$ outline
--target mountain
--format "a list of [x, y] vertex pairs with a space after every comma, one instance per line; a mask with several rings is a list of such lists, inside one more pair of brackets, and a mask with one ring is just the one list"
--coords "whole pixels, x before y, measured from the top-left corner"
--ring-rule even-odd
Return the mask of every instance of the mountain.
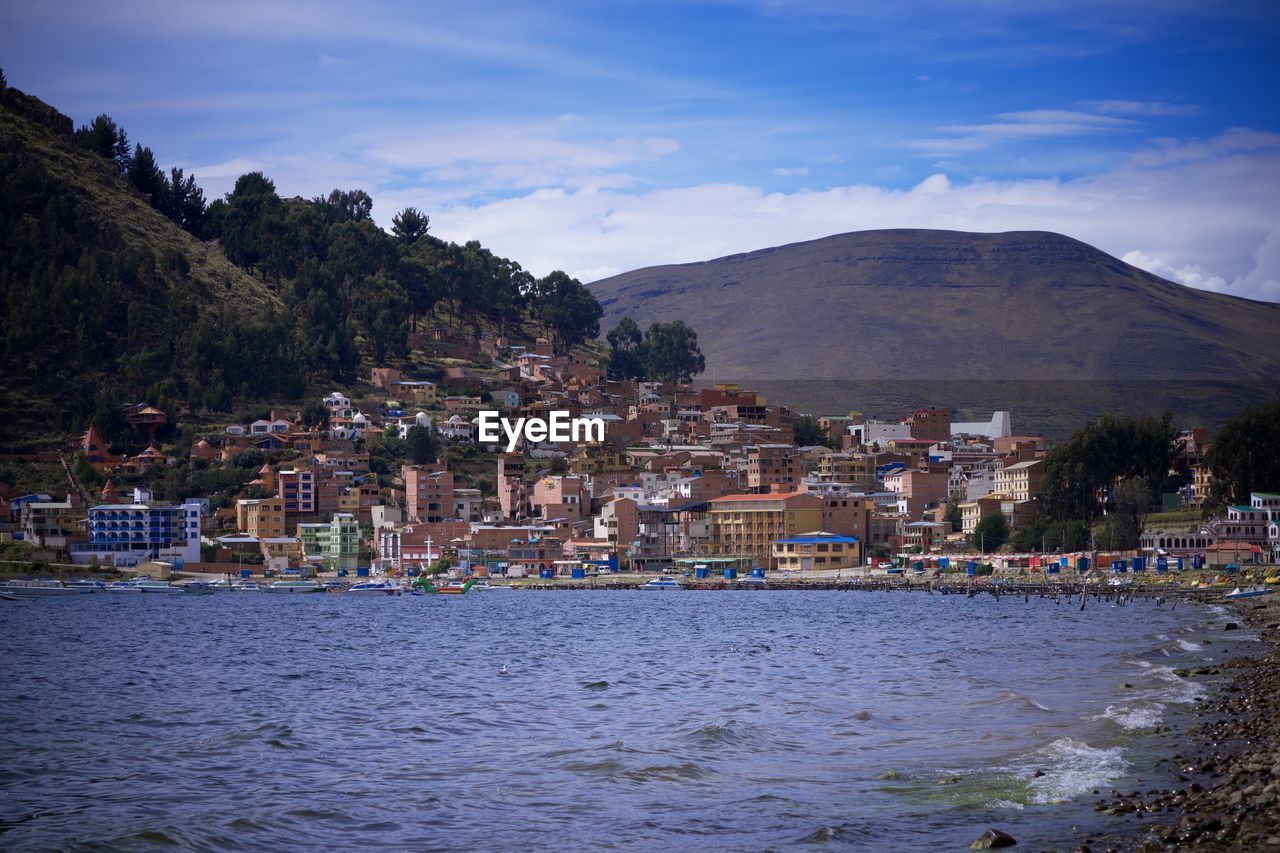
[[1049, 232], [976, 233], [907, 229], [855, 232], [696, 263], [643, 268], [589, 285], [605, 310], [604, 328], [629, 315], [640, 324], [681, 319], [697, 330], [710, 375], [743, 380], [885, 380], [960, 379], [983, 380], [1270, 380], [1280, 372], [1280, 305], [1197, 290], [1159, 278], [1075, 239]]
[[6, 86], [0, 73], [0, 300], [5, 320], [0, 336], [0, 445], [75, 433], [91, 420], [109, 442], [119, 427], [121, 404], [145, 400], [186, 422], [219, 419], [234, 411], [314, 401], [318, 389], [349, 388], [372, 366], [395, 366], [432, 379], [444, 368], [415, 345], [422, 324], [443, 325], [478, 339], [486, 331], [520, 344], [546, 334], [560, 351], [596, 347], [600, 308], [581, 283], [558, 271], [537, 280], [513, 260], [497, 256], [475, 241], [460, 245], [429, 235], [429, 217], [410, 207], [397, 213], [390, 234], [372, 219], [373, 199], [364, 190], [336, 190], [318, 198], [280, 197], [271, 178], [257, 171], [240, 176], [232, 192], [207, 204], [194, 176], [173, 168], [166, 178], [150, 148], [130, 144], [125, 130], [104, 114], [83, 128], [31, 95]]
[[[248, 366], [212, 373], [191, 350], [196, 335], [223, 340], [241, 334], [251, 336], [282, 304], [263, 282], [231, 264], [215, 244], [201, 242], [165, 217], [128, 186], [118, 166], [74, 144], [71, 120], [37, 99], [9, 87], [0, 90], [0, 301], [6, 317], [0, 347], [4, 356], [0, 387], [7, 422], [0, 426], [6, 437], [32, 432], [31, 426], [50, 432], [70, 428], [94, 409], [106, 388], [173, 399], [195, 397], [234, 374], [253, 374]], [[246, 361], [275, 355], [269, 346], [246, 351]]]

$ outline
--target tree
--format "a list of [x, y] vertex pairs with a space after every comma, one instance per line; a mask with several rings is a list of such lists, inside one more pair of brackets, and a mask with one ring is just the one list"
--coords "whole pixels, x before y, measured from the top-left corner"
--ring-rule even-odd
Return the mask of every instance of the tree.
[[645, 333], [645, 350], [646, 372], [650, 379], [668, 382], [688, 383], [705, 369], [705, 359], [698, 346], [696, 333], [681, 320], [676, 320], [669, 323], [653, 323]]
[[330, 412], [323, 402], [314, 402], [301, 411], [301, 423], [306, 426], [320, 430], [324, 430], [328, 428], [330, 424]]
[[152, 206], [167, 214], [169, 210], [168, 183], [156, 162], [151, 149], [137, 144], [132, 158], [126, 170], [126, 176], [131, 185], [139, 192], [147, 197]]
[[167, 193], [168, 208], [166, 212], [172, 220], [193, 235], [200, 236], [203, 232], [207, 211], [203, 190], [196, 184], [194, 175], [185, 176], [181, 168], [175, 167], [171, 169]]
[[406, 207], [394, 216], [392, 226], [392, 232], [399, 241], [407, 245], [411, 245], [428, 233], [429, 225], [429, 217], [413, 207]]
[[335, 222], [354, 221], [371, 221], [372, 199], [366, 191], [360, 189], [345, 191], [334, 189], [323, 203], [327, 205]]
[[998, 511], [984, 516], [978, 523], [970, 538], [972, 547], [980, 549], [985, 553], [996, 550], [1005, 543], [1009, 535], [1009, 529], [1007, 521], [1002, 513]]
[[952, 532], [960, 532], [963, 524], [960, 504], [962, 500], [962, 494], [958, 491], [954, 491], [948, 498], [946, 511], [944, 515], [944, 521], [950, 524]]
[[1172, 425], [1171, 417], [1167, 412], [1162, 419], [1119, 419], [1107, 414], [1095, 424], [1077, 431], [1067, 441], [1050, 451], [1045, 460], [1041, 491], [1049, 515], [1060, 520], [1073, 519], [1090, 520], [1110, 508], [1114, 486], [1126, 478], [1142, 477], [1155, 496], [1168, 482], [1185, 481], [1185, 474], [1170, 479], [1169, 471], [1176, 467], [1178, 455], [1176, 443], [1178, 432]]
[[78, 129], [74, 136], [76, 143], [114, 164], [122, 172], [126, 171], [131, 160], [128, 137], [124, 130], [120, 127], [106, 113], [98, 116], [89, 124]]
[[407, 430], [405, 441], [408, 451], [410, 462], [415, 465], [425, 465], [430, 464], [438, 460], [442, 449], [442, 444], [437, 434], [433, 428], [415, 424]]
[[801, 447], [819, 445], [828, 446], [829, 436], [818, 424], [816, 419], [809, 415], [802, 415], [792, 420], [792, 426], [794, 437], [794, 444]]
[[1224, 425], [1215, 437], [1206, 455], [1205, 463], [1213, 473], [1215, 483], [1223, 484], [1213, 493], [1219, 510], [1224, 503], [1246, 503], [1252, 491], [1280, 492], [1280, 399], [1261, 406], [1248, 406]]
[[588, 339], [596, 337], [599, 332], [599, 322], [604, 312], [595, 298], [585, 286], [562, 271], [554, 271], [537, 282], [534, 289], [538, 316], [549, 331], [557, 350], [563, 352]]
[[1126, 478], [1118, 483], [1113, 490], [1113, 502], [1116, 516], [1126, 533], [1126, 542], [1137, 542], [1140, 537], [1143, 524], [1143, 518], [1152, 506], [1153, 500], [1151, 485], [1144, 476]]
[[619, 322], [606, 336], [610, 349], [610, 354], [607, 370], [608, 378], [616, 380], [643, 379], [645, 374], [645, 359], [643, 334], [633, 319], [625, 315]]

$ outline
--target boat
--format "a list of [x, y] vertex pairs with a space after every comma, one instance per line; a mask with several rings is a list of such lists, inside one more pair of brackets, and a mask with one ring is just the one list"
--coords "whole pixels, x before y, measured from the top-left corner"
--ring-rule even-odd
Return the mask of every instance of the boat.
[[673, 578], [664, 576], [650, 580], [643, 584], [638, 585], [637, 589], [644, 590], [681, 590], [685, 588]]
[[136, 580], [136, 584], [138, 591], [148, 594], [179, 594], [183, 592], [183, 588], [162, 580], [150, 578], [140, 578]]
[[357, 583], [348, 588], [345, 594], [350, 595], [389, 595], [394, 596], [402, 594], [402, 590], [398, 585], [386, 580], [365, 580]]
[[276, 581], [269, 586], [261, 589], [262, 592], [273, 593], [318, 593], [324, 591], [324, 587], [314, 582], [300, 579]]
[[0, 590], [18, 597], [42, 597], [68, 595], [78, 595], [82, 592], [78, 589], [66, 586], [60, 581], [56, 579], [34, 579], [28, 580], [17, 579], [11, 580], [0, 586]]
[[91, 593], [105, 590], [107, 585], [104, 581], [87, 578], [77, 578], [66, 581], [64, 584], [70, 588], [76, 589], [84, 593]]
[[476, 580], [471, 587], [470, 592], [476, 592], [487, 591], [493, 588], [488, 582], [487, 580]]
[[256, 582], [244, 581], [233, 583], [230, 590], [237, 592], [258, 592], [262, 589], [261, 585]]
[[443, 587], [437, 589], [440, 594], [464, 594], [472, 590], [472, 589], [477, 582], [473, 577], [465, 580], [455, 580]]
[[110, 593], [140, 593], [139, 579], [134, 578], [123, 581], [117, 581], [107, 584], [104, 591]]
[[21, 600], [23, 598], [20, 596], [14, 595], [0, 590], [0, 600], [15, 601]]
[[1232, 599], [1256, 597], [1272, 593], [1272, 591], [1269, 587], [1263, 586], [1248, 587], [1243, 589], [1237, 586], [1232, 591], [1225, 594], [1225, 598]]
[[184, 593], [195, 595], [212, 595], [215, 591], [216, 587], [212, 582], [204, 581], [192, 581], [179, 586]]

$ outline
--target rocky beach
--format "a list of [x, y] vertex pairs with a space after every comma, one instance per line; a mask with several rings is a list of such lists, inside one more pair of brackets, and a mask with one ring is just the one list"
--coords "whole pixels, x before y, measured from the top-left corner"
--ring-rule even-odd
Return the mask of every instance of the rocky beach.
[[1169, 772], [1168, 786], [1144, 791], [1112, 792], [1095, 803], [1096, 810], [1117, 816], [1116, 831], [1089, 839], [1077, 848], [1081, 851], [1157, 850], [1176, 847], [1228, 850], [1280, 849], [1280, 727], [1275, 723], [1280, 716], [1280, 601], [1270, 596], [1231, 603], [1231, 620], [1223, 629], [1254, 631], [1263, 644], [1259, 655], [1234, 658], [1204, 669], [1178, 672], [1188, 678], [1205, 679], [1211, 693], [1198, 707], [1187, 732], [1166, 729], [1164, 734], [1183, 741], [1163, 764]]

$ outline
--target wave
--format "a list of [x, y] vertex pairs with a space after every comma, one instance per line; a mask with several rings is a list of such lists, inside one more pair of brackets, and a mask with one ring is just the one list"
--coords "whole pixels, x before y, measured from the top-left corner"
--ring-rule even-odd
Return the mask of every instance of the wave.
[[[1066, 737], [1055, 740], [1029, 756], [1031, 766], [1024, 771], [1023, 778], [1028, 778], [1033, 793], [1031, 801], [1035, 803], [1054, 803], [1066, 801], [1121, 778], [1129, 766], [1121, 747], [1096, 748], [1083, 741]], [[1038, 769], [1043, 775], [1033, 776]]]
[[1144, 704], [1129, 706], [1121, 706], [1109, 705], [1104, 713], [1091, 717], [1090, 720], [1108, 719], [1126, 730], [1132, 730], [1151, 729], [1158, 725], [1163, 718], [1164, 704], [1159, 702], [1153, 702]]

